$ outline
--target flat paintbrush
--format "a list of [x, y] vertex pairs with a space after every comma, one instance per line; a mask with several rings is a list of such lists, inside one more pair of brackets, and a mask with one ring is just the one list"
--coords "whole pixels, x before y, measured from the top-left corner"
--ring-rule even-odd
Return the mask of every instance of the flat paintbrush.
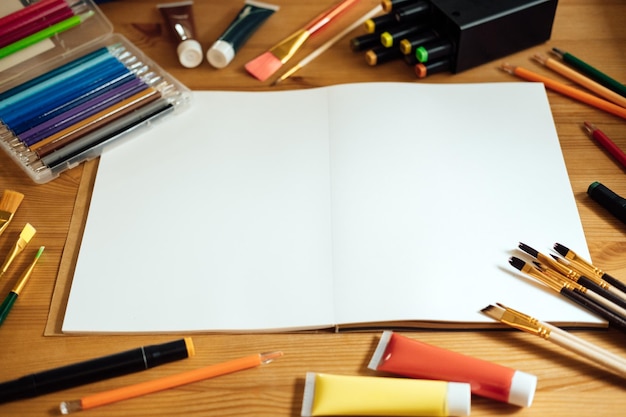
[[540, 337], [582, 357], [594, 363], [602, 366], [620, 376], [626, 377], [626, 360], [612, 353], [592, 344], [557, 327], [540, 321], [532, 317], [517, 311], [498, 303], [497, 305], [490, 305], [481, 310], [482, 313], [493, 319], [517, 329]]
[[595, 266], [590, 262], [583, 258], [567, 247], [559, 243], [554, 243], [554, 250], [566, 259], [585, 270], [587, 270], [617, 288], [626, 293], [626, 284], [618, 279], [608, 274]]
[[337, 16], [351, 6], [357, 3], [360, 0], [343, 0], [314, 19], [303, 28], [286, 38], [258, 57], [250, 61], [245, 65], [245, 69], [253, 76], [263, 82], [272, 75], [296, 53], [308, 38], [332, 21]]
[[509, 262], [512, 266], [536, 279], [547, 287], [555, 291], [584, 308], [609, 322], [612, 326], [626, 332], [626, 319], [614, 311], [599, 303], [586, 294], [578, 288], [574, 289], [572, 285], [565, 285], [557, 280], [529, 265], [524, 261], [516, 257], [510, 257]]
[[13, 261], [24, 249], [28, 244], [36, 232], [36, 229], [31, 225], [28, 222], [24, 227], [17, 241], [7, 256], [4, 262], [0, 268], [0, 276], [2, 276], [7, 270]]
[[5, 190], [0, 201], [0, 236], [8, 226], [19, 206], [24, 198], [23, 194], [15, 191], [9, 190]]

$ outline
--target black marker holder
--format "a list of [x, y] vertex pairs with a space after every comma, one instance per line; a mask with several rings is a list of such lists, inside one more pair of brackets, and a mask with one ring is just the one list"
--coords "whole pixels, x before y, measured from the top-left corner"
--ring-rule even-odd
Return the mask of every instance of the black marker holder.
[[453, 44], [453, 53], [451, 61], [451, 72], [456, 73], [489, 62], [542, 43], [550, 39], [558, 0], [431, 0], [431, 21], [434, 29]]
[[[443, 63], [437, 72], [442, 70], [457, 73], [492, 61], [542, 43], [550, 39], [558, 0], [413, 0], [413, 1], [398, 3], [398, 10], [394, 9], [385, 13], [394, 14], [419, 3], [426, 4], [428, 8], [421, 8], [419, 16], [414, 16], [416, 24], [436, 33], [439, 41], [449, 42], [451, 46], [446, 57], [438, 58]], [[372, 38], [390, 29], [386, 27], [374, 33], [355, 38], [351, 47], [356, 51], [365, 49], [365, 45], [356, 48], [360, 40]], [[415, 65], [416, 57], [411, 56], [415, 52], [404, 52], [407, 64]], [[396, 39], [393, 48], [403, 39]], [[415, 45], [407, 38], [408, 42], [416, 48], [420, 45]], [[428, 44], [421, 45], [425, 48], [432, 46]], [[428, 63], [434, 65], [437, 61]]]

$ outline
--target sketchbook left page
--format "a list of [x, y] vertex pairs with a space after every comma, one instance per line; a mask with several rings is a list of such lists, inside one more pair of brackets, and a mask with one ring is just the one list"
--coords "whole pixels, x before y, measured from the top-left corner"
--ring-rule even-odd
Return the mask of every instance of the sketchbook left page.
[[308, 92], [304, 101], [300, 94], [194, 92], [193, 106], [170, 123], [159, 124], [148, 134], [140, 135], [118, 147], [107, 150], [101, 160], [63, 326], [63, 332], [111, 333], [214, 330], [221, 331], [323, 328], [333, 326], [330, 194], [327, 98], [325, 89]]

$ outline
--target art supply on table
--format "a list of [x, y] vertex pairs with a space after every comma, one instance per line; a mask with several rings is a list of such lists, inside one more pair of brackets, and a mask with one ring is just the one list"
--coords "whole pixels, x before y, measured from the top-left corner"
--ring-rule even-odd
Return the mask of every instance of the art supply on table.
[[279, 10], [279, 6], [253, 0], [244, 0], [244, 5], [235, 18], [226, 29], [207, 51], [207, 60], [214, 68], [224, 68], [231, 62], [237, 52], [245, 43], [269, 17]]
[[626, 97], [626, 87], [623, 83], [618, 81], [574, 55], [559, 48], [554, 47], [552, 51], [555, 55], [574, 68], [588, 76], [599, 83], [612, 90], [624, 97]]
[[0, 85], [0, 146], [35, 183], [45, 183], [59, 176], [62, 172], [99, 155], [106, 146], [150, 126], [162, 117], [186, 106], [189, 101], [189, 90], [165, 72], [133, 45], [121, 36], [111, 33], [112, 26], [91, 0], [81, 0], [80, 5], [92, 16], [78, 27], [50, 38], [53, 48], [8, 68], [0, 69], [1, 78]]
[[252, 355], [205, 367], [144, 382], [83, 397], [77, 400], [62, 402], [59, 407], [62, 414], [66, 415], [75, 412], [86, 410], [161, 391], [219, 376], [252, 368], [274, 361], [282, 356], [283, 352], [271, 352]]
[[515, 257], [511, 257], [509, 261], [512, 266], [534, 278], [542, 284], [553, 290], [591, 312], [596, 314], [609, 322], [610, 326], [626, 332], [626, 316], [623, 308], [608, 299], [597, 293], [589, 290], [588, 288], [559, 276], [553, 271], [540, 268], [534, 268], [519, 258]]
[[44, 246], [41, 246], [37, 252], [34, 259], [24, 272], [18, 280], [16, 284], [4, 300], [0, 306], [0, 325], [4, 322], [17, 299], [27, 283], [33, 270], [39, 259], [44, 250]]
[[264, 81], [271, 76], [288, 61], [293, 57], [293, 56], [310, 37], [335, 20], [337, 16], [358, 2], [360, 0], [342, 0], [319, 15], [302, 28], [278, 43], [265, 53], [250, 61], [245, 65], [245, 69], [253, 76], [261, 81]]
[[602, 131], [594, 125], [590, 123], [585, 121], [583, 125], [584, 130], [588, 133], [588, 135], [597, 141], [602, 147], [608, 151], [623, 168], [626, 168], [626, 153], [621, 149]]
[[17, 379], [0, 383], [0, 403], [35, 397], [41, 395], [87, 384], [144, 370], [190, 357], [195, 356], [195, 349], [191, 338], [187, 337], [173, 341], [159, 344], [144, 346], [47, 370], [27, 375]]
[[[21, 9], [22, 12], [27, 11], [18, 19], [14, 18], [15, 14], [10, 14], [0, 19], [0, 47], [6, 46], [19, 40], [42, 30], [50, 26], [58, 23], [75, 15], [81, 14], [85, 7], [79, 2], [72, 6], [65, 0], [55, 0], [51, 1], [39, 1]], [[1, 22], [6, 19], [6, 23]]]
[[620, 106], [591, 94], [585, 92], [545, 76], [533, 72], [522, 67], [504, 63], [500, 68], [504, 71], [523, 79], [527, 81], [538, 82], [544, 83], [545, 87], [561, 94], [619, 117], [626, 119], [626, 108]]
[[27, 223], [22, 230], [17, 241], [9, 252], [0, 268], [0, 277], [7, 271], [9, 267], [15, 259], [25, 248], [32, 239], [36, 233], [36, 229], [29, 223]]
[[343, 30], [314, 51], [301, 60], [289, 70], [282, 75], [273, 82], [273, 86], [286, 79], [318, 57], [323, 53], [342, 39], [348, 34], [360, 26], [371, 17], [382, 11], [382, 5], [378, 5], [351, 24]]
[[[439, 0], [413, 1], [392, 4], [383, 2], [383, 11], [394, 15], [396, 22], [395, 26], [388, 23], [384, 30], [392, 31], [407, 23], [402, 13], [407, 12], [414, 27], [421, 27], [437, 33], [437, 40], [447, 44], [447, 48], [440, 58], [448, 61], [447, 72], [457, 73], [494, 60], [544, 42], [550, 38], [557, 2], [553, 0], [533, 1], [523, 0], [515, 3], [507, 2], [495, 2], [488, 0], [461, 0], [455, 1]], [[410, 46], [402, 46], [404, 54], [407, 48], [412, 51], [420, 47], [428, 48], [425, 41], [422, 45], [415, 42]], [[416, 70], [417, 75], [422, 77], [439, 72], [444, 68], [439, 66], [439, 71], [430, 71]], [[393, 45], [404, 43], [404, 39], [394, 39]], [[387, 46], [392, 43], [386, 39]], [[365, 59], [371, 61], [371, 57]]]
[[305, 380], [305, 386], [301, 413], [301, 417], [334, 416], [389, 416], [420, 417], [469, 416], [471, 407], [470, 384], [443, 381], [365, 376], [340, 375], [324, 373], [307, 372]]
[[619, 195], [614, 192], [602, 183], [595, 181], [588, 186], [587, 193], [593, 200], [599, 204], [615, 217], [624, 223], [626, 223], [626, 198]]
[[546, 67], [563, 76], [601, 97], [622, 107], [626, 107], [626, 97], [620, 95], [580, 73], [575, 71], [567, 66], [562, 64], [558, 61], [541, 54], [534, 54], [533, 59]]
[[619, 289], [623, 292], [626, 292], [626, 283], [612, 276], [596, 266], [586, 259], [565, 245], [559, 243], [555, 243], [553, 249], [567, 260], [571, 262], [571, 265], [581, 273], [587, 273], [592, 276], [594, 275]]
[[192, 0], [186, 0], [177, 2], [157, 4], [157, 8], [160, 12], [172, 37], [177, 41], [177, 46], [176, 50], [179, 62], [183, 67], [192, 68], [199, 66], [204, 58], [204, 53], [201, 44], [196, 38], [196, 31]]
[[13, 190], [4, 190], [1, 198], [0, 199], [0, 236], [7, 229], [15, 213], [21, 204], [24, 198], [24, 194]]
[[430, 75], [443, 72], [449, 71], [451, 63], [448, 59], [443, 59], [425, 63], [418, 63], [414, 65], [415, 72], [418, 78], [425, 78]]
[[537, 382], [537, 376], [478, 358], [465, 355], [422, 342], [391, 331], [384, 331], [374, 352], [367, 368], [377, 371], [388, 372], [406, 377], [461, 382], [470, 384], [472, 394], [523, 407], [530, 407], [534, 398]]
[[490, 318], [517, 329], [540, 337], [575, 354], [579, 357], [586, 359], [595, 365], [599, 365], [622, 377], [626, 377], [626, 360], [608, 351], [596, 346], [585, 340], [548, 323], [540, 321], [533, 317], [499, 303], [495, 305], [489, 305], [480, 311]]
[[73, 16], [39, 31], [18, 40], [1, 48], [0, 49], [0, 59], [17, 52], [27, 47], [35, 44], [41, 41], [52, 37], [58, 34], [71, 29], [79, 25], [94, 15], [93, 11], [88, 11], [82, 14]]

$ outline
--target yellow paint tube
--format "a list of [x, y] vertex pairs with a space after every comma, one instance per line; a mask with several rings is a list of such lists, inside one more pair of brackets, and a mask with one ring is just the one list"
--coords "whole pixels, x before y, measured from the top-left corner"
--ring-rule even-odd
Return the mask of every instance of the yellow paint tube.
[[425, 417], [468, 416], [470, 411], [471, 396], [469, 384], [434, 380], [409, 379], [388, 377], [348, 376], [309, 372], [306, 376], [304, 395], [301, 414], [303, 417], [326, 416], [418, 416]]

